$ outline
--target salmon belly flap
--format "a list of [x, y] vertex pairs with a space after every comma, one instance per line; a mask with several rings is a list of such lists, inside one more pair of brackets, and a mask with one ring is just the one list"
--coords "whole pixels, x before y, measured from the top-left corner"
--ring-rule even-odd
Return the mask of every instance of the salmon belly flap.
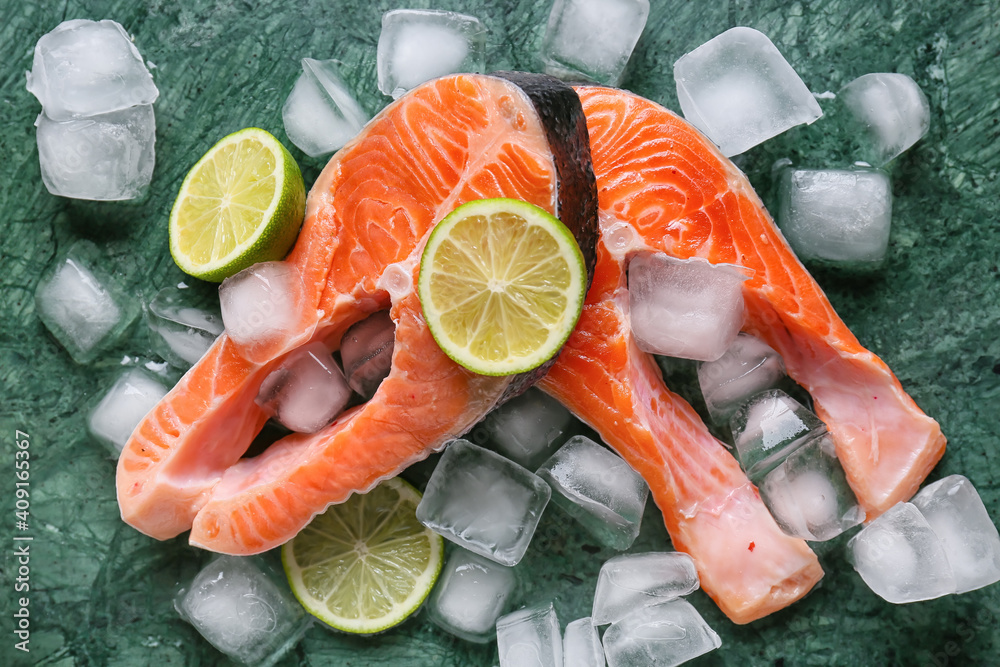
[[[592, 271], [597, 200], [584, 119], [578, 98], [570, 87], [543, 75], [506, 76], [456, 75], [424, 84], [387, 107], [347, 146], [334, 155], [310, 191], [302, 232], [286, 261], [300, 272], [304, 289], [295, 306], [301, 318], [294, 334], [247, 355], [225, 334], [144, 419], [126, 445], [118, 464], [117, 493], [123, 520], [156, 539], [168, 539], [190, 529], [190, 543], [216, 552], [243, 555], [262, 552], [288, 541], [323, 509], [394, 475], [469, 429], [514, 389], [519, 391], [535, 378], [478, 376], [455, 364], [436, 345], [423, 318], [416, 292], [420, 255], [431, 228], [457, 206], [476, 199], [507, 197], [528, 201], [564, 219], [583, 247], [588, 243]], [[334, 351], [348, 327], [375, 312], [388, 309], [396, 329], [391, 371], [370, 400], [346, 412], [317, 433], [287, 435], [253, 458], [242, 458], [267, 417], [254, 401], [263, 380], [289, 353], [310, 342], [321, 341]], [[560, 140], [545, 124], [573, 129]]]

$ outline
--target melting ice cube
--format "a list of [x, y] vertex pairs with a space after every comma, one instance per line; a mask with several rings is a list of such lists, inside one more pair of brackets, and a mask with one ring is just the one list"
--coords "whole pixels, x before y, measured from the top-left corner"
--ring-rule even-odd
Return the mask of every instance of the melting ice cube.
[[484, 71], [484, 61], [486, 29], [477, 18], [453, 12], [434, 10], [400, 9], [384, 13], [377, 51], [378, 88], [385, 94], [396, 98], [422, 83], [448, 74], [461, 72], [480, 73]]
[[825, 425], [818, 417], [781, 390], [774, 389], [762, 392], [754, 396], [735, 413], [730, 422], [739, 461], [751, 481], [757, 482], [795, 449], [806, 441], [807, 436], [813, 436], [825, 430]]
[[809, 540], [818, 541], [829, 540], [863, 521], [866, 514], [860, 507], [836, 455], [833, 440], [824, 430], [821, 434], [811, 438], [764, 477], [759, 489], [761, 497], [779, 526], [787, 534]]
[[494, 410], [480, 424], [488, 435], [492, 446], [501, 454], [530, 470], [534, 470], [557, 449], [573, 421], [572, 415], [555, 399], [535, 388], [531, 388], [522, 394], [510, 400]]
[[197, 299], [191, 290], [170, 286], [158, 291], [147, 308], [146, 321], [154, 348], [161, 357], [179, 368], [186, 368], [197, 362], [225, 329], [217, 306], [211, 307], [207, 300]]
[[427, 609], [429, 618], [437, 625], [448, 632], [466, 640], [481, 643], [492, 640], [495, 636], [497, 620], [508, 606], [516, 586], [516, 577], [514, 569], [496, 563], [464, 549], [455, 549], [450, 556], [428, 601]]
[[932, 599], [956, 591], [956, 582], [943, 544], [926, 519], [913, 504], [902, 501], [874, 520], [849, 541], [848, 545], [855, 568], [872, 591], [891, 603], [904, 603]]
[[308, 627], [310, 622], [302, 607], [291, 594], [282, 576], [279, 581], [261, 561], [252, 557], [220, 556], [211, 561], [178, 596], [174, 606], [182, 618], [192, 624], [212, 645], [238, 663], [254, 667], [265, 667], [272, 664], [283, 654], [297, 643]]
[[351, 388], [367, 399], [372, 397], [381, 383], [390, 373], [394, 347], [395, 325], [387, 311], [380, 311], [351, 326], [345, 333], [341, 341], [340, 351], [345, 375]]
[[955, 578], [957, 594], [980, 588], [1000, 581], [1000, 536], [979, 495], [968, 479], [960, 475], [951, 475], [923, 488], [911, 501], [924, 517], [942, 543]]
[[892, 190], [888, 174], [877, 169], [856, 168], [848, 170], [823, 170], [789, 169], [782, 173], [778, 222], [783, 233], [798, 256], [804, 260], [817, 260], [834, 264], [878, 266], [883, 260], [888, 246], [892, 208]]
[[132, 367], [120, 374], [88, 416], [87, 424], [88, 432], [95, 438], [107, 446], [116, 457], [120, 454], [132, 433], [149, 411], [166, 395], [168, 388], [162, 383], [143, 371]]
[[151, 105], [143, 105], [99, 115], [62, 121], [52, 120], [45, 112], [36, 119], [36, 134], [42, 178], [49, 192], [57, 196], [93, 200], [122, 200], [135, 198], [141, 195], [151, 181], [155, 160], [155, 120]]
[[541, 50], [546, 70], [549, 74], [573, 80], [585, 79], [611, 86], [618, 84], [646, 23], [649, 12], [649, 0], [554, 0]]
[[706, 361], [718, 359], [734, 341], [743, 323], [743, 306], [742, 283], [747, 277], [739, 267], [728, 265], [713, 265], [701, 259], [679, 260], [662, 253], [639, 254], [631, 260], [628, 270], [628, 285], [631, 328], [640, 349], [656, 354]]
[[114, 344], [139, 313], [136, 300], [127, 295], [116, 280], [100, 267], [103, 256], [93, 243], [81, 241], [76, 243], [45, 271], [35, 291], [35, 306], [41, 320], [56, 339], [69, 353], [77, 363], [84, 364], [92, 360], [102, 351]]
[[598, 632], [590, 617], [585, 617], [569, 623], [566, 627], [563, 640], [563, 654], [566, 667], [605, 667], [605, 656]]
[[422, 523], [460, 546], [505, 565], [514, 566], [521, 560], [533, 535], [544, 508], [550, 499], [551, 491], [546, 483], [531, 472], [495, 453], [463, 440], [455, 440], [449, 444], [431, 477], [415, 514]]
[[281, 365], [267, 376], [260, 387], [256, 402], [269, 414], [290, 430], [305, 433], [314, 433], [330, 423], [345, 407], [351, 395], [351, 391], [340, 369], [323, 343], [317, 341], [291, 352]]
[[603, 642], [609, 667], [646, 667], [650, 665], [673, 667], [718, 648], [721, 644], [720, 638], [708, 625], [693, 606], [684, 600], [677, 599], [672, 601], [634, 611], [612, 625], [604, 635]]
[[699, 384], [709, 412], [713, 420], [720, 423], [728, 421], [737, 408], [754, 394], [772, 387], [783, 377], [785, 370], [783, 361], [778, 353], [761, 340], [745, 333], [740, 333], [723, 355], [717, 360], [700, 364], [698, 370]]
[[605, 545], [620, 550], [628, 549], [638, 535], [642, 514], [648, 494], [648, 487], [640, 475], [619, 456], [584, 436], [574, 436], [537, 470], [537, 474], [553, 488], [552, 500], [577, 520]]
[[498, 620], [496, 626], [500, 663], [500, 667], [559, 667], [563, 666], [562, 643], [559, 622], [553, 605], [550, 603], [527, 608], [505, 615]]
[[679, 101], [685, 118], [705, 133], [727, 157], [737, 155], [797, 125], [811, 123], [822, 116], [822, 111], [810, 91], [767, 36], [752, 28], [736, 27], [721, 34], [680, 58], [673, 67]]
[[874, 73], [864, 75], [850, 82], [839, 91], [837, 97], [853, 115], [866, 133], [868, 142], [861, 157], [878, 167], [884, 165], [917, 142], [928, 131], [930, 120], [930, 110], [927, 98], [918, 85], [908, 75], [896, 73]]
[[686, 554], [679, 552], [651, 552], [618, 556], [605, 562], [600, 572], [593, 602], [592, 619], [595, 626], [616, 622], [637, 608], [658, 604], [690, 593], [698, 588], [699, 581], [693, 560]]
[[302, 277], [295, 266], [285, 262], [260, 262], [224, 280], [219, 289], [221, 310], [226, 333], [242, 350], [245, 355], [267, 345], [288, 340], [297, 334], [296, 326], [299, 320], [299, 306], [303, 297]]
[[302, 60], [303, 73], [297, 80], [282, 109], [284, 127], [289, 139], [309, 156], [318, 157], [332, 152], [342, 147], [358, 133], [369, 118], [340, 77], [335, 60], [319, 61], [306, 58]]
[[137, 49], [121, 25], [111, 20], [95, 21], [76, 19], [61, 23], [53, 30], [40, 38], [35, 46], [32, 70], [28, 75], [27, 89], [41, 101], [46, 116], [56, 122], [124, 110], [132, 107], [152, 104], [158, 98], [158, 91]]

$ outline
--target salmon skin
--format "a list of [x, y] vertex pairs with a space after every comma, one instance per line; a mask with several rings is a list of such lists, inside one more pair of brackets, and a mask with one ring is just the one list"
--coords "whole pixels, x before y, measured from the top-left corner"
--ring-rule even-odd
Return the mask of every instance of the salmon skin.
[[653, 251], [684, 259], [701, 256], [713, 263], [738, 264], [754, 271], [744, 287], [747, 331], [765, 340], [783, 356], [789, 375], [808, 390], [837, 445], [838, 454], [860, 502], [872, 516], [911, 496], [942, 455], [945, 441], [937, 424], [919, 410], [884, 363], [860, 344], [834, 312], [825, 295], [792, 253], [743, 174], [696, 130], [663, 107], [625, 91], [580, 86], [598, 184], [601, 234], [597, 270], [579, 323], [541, 387], [591, 426], [646, 479], [676, 548], [691, 554], [697, 564], [703, 588], [735, 623], [745, 623], [764, 616], [804, 595], [823, 576], [817, 560], [803, 542], [781, 534], [732, 456], [713, 438], [691, 407], [665, 387], [658, 367], [632, 340], [628, 317], [627, 262], [635, 253]]
[[[570, 87], [547, 76], [510, 73], [495, 76], [457, 75], [427, 83], [388, 106], [349, 145], [334, 155], [311, 190], [301, 233], [286, 262], [302, 277], [302, 292], [292, 295], [300, 320], [291, 335], [242, 349], [225, 334], [142, 421], [125, 446], [118, 465], [116, 485], [122, 518], [141, 532], [162, 540], [190, 530], [190, 544], [214, 551], [242, 555], [261, 552], [286, 542], [323, 509], [394, 475], [469, 429], [500, 401], [525, 389], [537, 376], [487, 377], [473, 374], [446, 357], [429, 333], [415, 290], [420, 255], [430, 229], [457, 206], [476, 199], [512, 197], [534, 204], [559, 217], [574, 233], [593, 273], [597, 199], [585, 123], [578, 97]], [[288, 435], [254, 458], [240, 459], [267, 419], [254, 400], [262, 381], [292, 350], [316, 340], [335, 350], [348, 327], [375, 312], [388, 309], [396, 327], [391, 371], [370, 400], [344, 414], [318, 433]]]

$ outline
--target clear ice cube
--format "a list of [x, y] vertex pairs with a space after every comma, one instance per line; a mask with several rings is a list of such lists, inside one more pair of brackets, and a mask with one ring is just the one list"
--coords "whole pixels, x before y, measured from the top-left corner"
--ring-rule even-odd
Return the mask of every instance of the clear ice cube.
[[496, 628], [499, 653], [500, 667], [563, 667], [562, 640], [558, 618], [553, 605], [549, 603], [519, 610], [503, 616], [497, 621]]
[[308, 156], [317, 157], [331, 153], [341, 148], [357, 134], [369, 119], [368, 114], [363, 110], [351, 91], [340, 77], [336, 60], [321, 61], [305, 58], [302, 62], [303, 72], [297, 80], [282, 109], [283, 124], [289, 139]]
[[926, 96], [917, 84], [907, 75], [898, 73], [870, 73], [854, 79], [840, 90], [837, 97], [852, 114], [866, 135], [867, 143], [861, 156], [868, 162], [877, 166], [883, 166], [917, 142], [928, 130], [930, 122], [930, 107]]
[[219, 289], [221, 311], [226, 333], [241, 350], [242, 354], [251, 356], [259, 349], [289, 340], [298, 334], [299, 310], [304, 291], [301, 275], [295, 266], [285, 262], [276, 261], [258, 263], [224, 280]]
[[589, 80], [611, 86], [617, 86], [646, 23], [649, 12], [649, 0], [554, 0], [540, 52], [547, 71], [551, 75], [572, 80]]
[[102, 269], [103, 254], [91, 242], [78, 241], [46, 269], [35, 291], [35, 306], [40, 318], [47, 328], [78, 364], [90, 363], [99, 353], [114, 345], [138, 314], [137, 300], [126, 293], [117, 280]]
[[189, 287], [168, 286], [158, 291], [147, 307], [145, 317], [154, 349], [159, 356], [178, 368], [187, 368], [194, 364], [204, 355], [225, 328], [216, 301], [213, 305], [209, 300], [196, 298]]
[[394, 347], [395, 325], [387, 311], [379, 311], [351, 326], [345, 333], [341, 341], [340, 351], [345, 375], [351, 388], [366, 399], [370, 399], [375, 393], [378, 387], [390, 372]]
[[318, 432], [343, 411], [351, 396], [351, 391], [342, 372], [323, 343], [316, 340], [290, 353], [280, 366], [270, 373], [261, 384], [256, 401], [268, 414], [292, 431], [306, 433]]
[[95, 21], [76, 19], [62, 23], [39, 39], [35, 46], [32, 70], [28, 74], [27, 89], [40, 101], [47, 116], [56, 122], [124, 110], [132, 107], [152, 104], [158, 98], [158, 91], [137, 49], [122, 26], [111, 20]]
[[735, 412], [730, 422], [738, 459], [750, 480], [756, 483], [775, 467], [793, 450], [804, 443], [806, 439], [825, 431], [825, 425], [817, 416], [781, 390], [773, 389], [755, 395]]
[[533, 473], [495, 453], [460, 439], [449, 444], [431, 476], [415, 514], [422, 523], [460, 546], [507, 566], [516, 565], [524, 555], [551, 494], [549, 486]]
[[553, 491], [552, 500], [578, 521], [604, 545], [620, 550], [627, 549], [634, 541], [639, 532], [642, 515], [649, 489], [642, 477], [619, 456], [585, 436], [573, 436], [538, 469], [536, 474], [548, 483]]
[[892, 189], [888, 174], [880, 170], [859, 167], [847, 170], [786, 169], [781, 178], [778, 223], [784, 235], [798, 256], [805, 261], [813, 260], [849, 266], [877, 266], [884, 260], [888, 247], [892, 210]]
[[155, 121], [152, 106], [144, 105], [104, 114], [62, 121], [52, 120], [45, 112], [36, 119], [36, 135], [42, 179], [51, 194], [70, 198], [106, 201], [133, 199], [142, 195], [151, 181], [155, 160]]
[[432, 592], [427, 605], [427, 612], [430, 620], [443, 629], [463, 639], [479, 643], [490, 641], [496, 636], [496, 622], [509, 605], [517, 583], [514, 569], [501, 565], [464, 549], [455, 549], [449, 557]]
[[481, 424], [493, 448], [506, 457], [530, 470], [534, 470], [557, 450], [573, 421], [573, 417], [558, 401], [536, 388], [531, 388], [522, 394], [508, 401], [488, 414]]
[[461, 72], [480, 73], [484, 71], [486, 29], [477, 18], [459, 13], [437, 10], [397, 9], [385, 13], [382, 18], [382, 27], [377, 49], [377, 65], [378, 85], [381, 92], [396, 98], [422, 83], [448, 74]]
[[738, 408], [753, 395], [775, 386], [785, 374], [784, 363], [779, 354], [763, 341], [746, 333], [740, 333], [723, 355], [718, 360], [700, 363], [698, 370], [699, 384], [711, 418], [718, 423], [727, 422]]
[[723, 33], [681, 57], [673, 66], [679, 101], [685, 118], [706, 134], [727, 157], [737, 155], [799, 124], [809, 124], [821, 117], [822, 112], [816, 100], [798, 75], [766, 35], [748, 27], [735, 27]]
[[978, 493], [969, 480], [961, 475], [951, 475], [925, 487], [912, 498], [911, 503], [919, 510], [942, 543], [955, 579], [957, 594], [980, 588], [1000, 581], [1000, 536]]
[[617, 556], [605, 562], [600, 571], [595, 592], [591, 619], [596, 626], [616, 622], [635, 609], [657, 604], [691, 593], [699, 587], [699, 580], [693, 560], [687, 554], [679, 552], [650, 552]]
[[741, 268], [730, 265], [713, 265], [702, 259], [679, 260], [662, 253], [644, 253], [632, 258], [628, 270], [628, 287], [631, 328], [640, 349], [654, 354], [706, 361], [718, 359], [734, 341], [743, 323], [743, 304], [742, 283], [747, 277]]
[[773, 470], [765, 476], [759, 487], [761, 497], [779, 526], [786, 534], [812, 541], [829, 540], [863, 521], [866, 513], [860, 507], [837, 457], [833, 440], [824, 430], [791, 453]]
[[659, 667], [672, 667], [714, 650], [722, 644], [719, 636], [712, 630], [693, 606], [685, 600], [676, 599], [665, 603], [635, 610], [609, 627], [603, 638], [608, 667], [648, 667], [653, 664]]
[[139, 368], [131, 368], [121, 373], [94, 408], [90, 412], [87, 419], [87, 429], [92, 436], [106, 446], [116, 458], [121, 452], [134, 430], [146, 415], [168, 392], [168, 387]]
[[606, 667], [604, 649], [598, 633], [590, 617], [585, 617], [569, 623], [565, 628], [563, 642], [563, 653], [565, 665], [575, 667]]
[[848, 547], [855, 568], [871, 590], [889, 602], [898, 604], [931, 599], [956, 591], [956, 584], [944, 545], [921, 512], [912, 503], [900, 502], [875, 519], [850, 540]]
[[264, 563], [254, 557], [220, 556], [210, 562], [177, 597], [174, 606], [182, 618], [193, 625], [206, 640], [237, 663], [251, 667], [268, 667], [299, 641], [310, 622], [302, 607], [288, 589], [284, 577], [277, 578]]

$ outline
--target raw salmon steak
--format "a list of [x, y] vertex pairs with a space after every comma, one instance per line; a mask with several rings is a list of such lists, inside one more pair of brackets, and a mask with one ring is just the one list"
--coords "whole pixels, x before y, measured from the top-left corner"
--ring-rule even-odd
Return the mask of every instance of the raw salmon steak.
[[[530, 202], [560, 217], [576, 236], [592, 274], [597, 230], [596, 194], [585, 124], [578, 97], [569, 86], [545, 76], [510, 73], [491, 76], [458, 75], [425, 84], [386, 108], [353, 141], [332, 158], [310, 192], [302, 231], [286, 262], [302, 276], [302, 292], [292, 296], [299, 321], [291, 334], [247, 349], [224, 334], [139, 425], [125, 447], [118, 464], [117, 493], [123, 520], [158, 540], [170, 538], [190, 529], [191, 544], [229, 554], [255, 554], [287, 542], [320, 511], [397, 473], [469, 429], [502, 399], [525, 388], [539, 374], [503, 378], [478, 376], [452, 362], [435, 343], [422, 316], [415, 288], [420, 254], [430, 229], [457, 206], [475, 199], [511, 197]], [[316, 340], [335, 350], [347, 328], [374, 312], [388, 309], [396, 327], [391, 371], [370, 400], [346, 413], [317, 433], [288, 435], [254, 458], [241, 458], [267, 419], [254, 400], [264, 379], [291, 351]]]

